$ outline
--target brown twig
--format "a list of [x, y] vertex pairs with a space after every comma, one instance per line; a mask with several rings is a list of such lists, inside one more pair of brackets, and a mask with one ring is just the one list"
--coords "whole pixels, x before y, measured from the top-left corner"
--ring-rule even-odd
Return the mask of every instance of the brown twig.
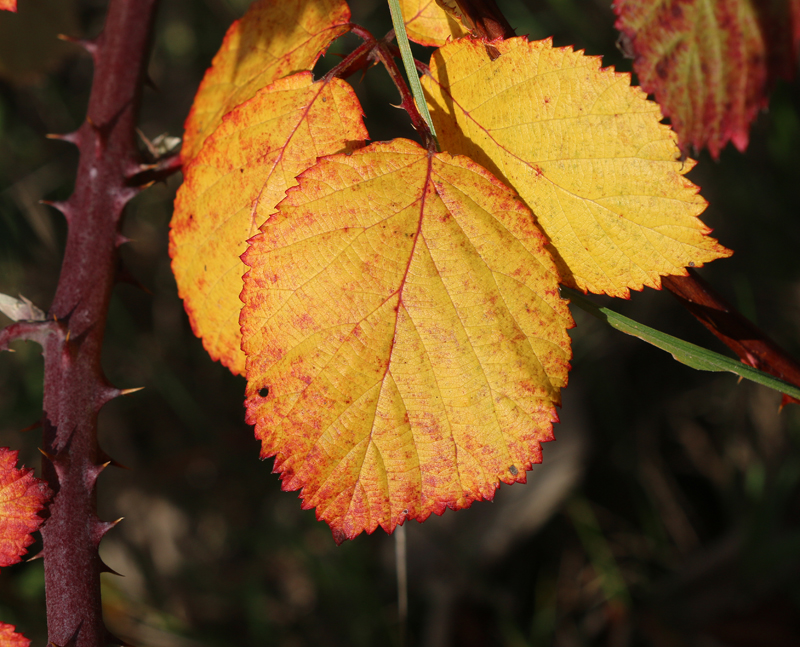
[[365, 70], [374, 63], [370, 57], [378, 42], [369, 31], [359, 26], [353, 25], [351, 31], [366, 41], [352, 52], [326, 74], [324, 78], [328, 79], [336, 77], [337, 78], [345, 79], [359, 70]]

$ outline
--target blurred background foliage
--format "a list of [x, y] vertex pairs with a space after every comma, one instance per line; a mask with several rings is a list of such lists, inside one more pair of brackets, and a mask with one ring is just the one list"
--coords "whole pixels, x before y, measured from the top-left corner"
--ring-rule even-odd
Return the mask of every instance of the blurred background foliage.
[[[573, 372], [563, 398], [562, 421], [526, 485], [502, 486], [493, 502], [408, 525], [409, 645], [437, 646], [797, 646], [800, 641], [800, 419], [796, 405], [779, 411], [779, 395], [726, 374], [696, 373], [636, 339], [622, 335], [576, 311]], [[112, 301], [103, 363], [113, 384], [146, 390], [108, 405], [101, 414], [101, 445], [130, 470], [107, 470], [100, 479], [99, 506], [102, 519], [126, 518], [102, 544], [101, 555], [123, 578], [104, 574], [105, 613], [111, 630], [135, 645], [158, 647], [400, 645], [393, 540], [380, 531], [336, 548], [326, 525], [301, 509], [296, 493], [283, 493], [243, 419], [243, 381], [209, 360], [188, 326], [170, 271], [167, 242], [171, 203], [179, 177], [141, 194], [126, 213], [125, 232], [134, 242], [123, 249], [123, 263], [146, 290], [120, 284]], [[83, 120], [91, 81], [91, 60], [79, 47], [55, 39], [56, 33], [90, 37], [101, 30], [106, 0], [20, 0], [20, 13], [0, 15], [0, 293], [23, 294], [46, 309], [54, 292], [66, 229], [61, 217], [38, 200], [66, 198], [71, 191], [78, 156], [71, 146], [43, 136], [74, 130]], [[691, 176], [711, 204], [703, 218], [735, 255], [701, 270], [707, 279], [797, 358], [800, 347], [800, 84], [780, 84], [754, 127], [750, 149], [744, 156], [728, 147], [717, 164], [704, 152]], [[162, 0], [150, 69], [155, 90], [147, 90], [140, 125], [145, 136], [180, 135], [195, 90], [230, 21], [244, 12], [249, 0]], [[616, 48], [609, 0], [499, 0], [517, 33], [579, 47], [626, 72], [632, 68]], [[20, 343], [15, 354], [0, 355], [0, 444], [18, 448], [23, 463], [38, 466], [39, 430], [19, 433], [41, 417], [42, 363], [38, 347]], [[38, 645], [46, 642], [42, 561], [6, 568], [0, 578], [0, 620], [13, 623]], [[626, 301], [596, 300], [679, 337], [725, 352], [667, 293], [647, 289]], [[382, 68], [351, 79], [364, 105], [373, 140], [413, 135], [404, 113], [388, 106], [399, 101]], [[389, 11], [380, 0], [355, 0], [354, 19], [378, 35], [390, 29]], [[329, 69], [356, 40], [347, 36], [333, 46], [319, 69]]]

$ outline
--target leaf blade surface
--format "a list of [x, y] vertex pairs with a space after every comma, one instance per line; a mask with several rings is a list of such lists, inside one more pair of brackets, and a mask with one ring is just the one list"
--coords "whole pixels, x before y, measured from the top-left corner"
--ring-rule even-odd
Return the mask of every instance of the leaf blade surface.
[[222, 121], [223, 116], [240, 104], [253, 97], [258, 90], [289, 74], [312, 69], [318, 58], [333, 40], [347, 32], [350, 12], [345, 0], [293, 0], [289, 2], [277, 2], [273, 0], [259, 0], [253, 4], [242, 18], [231, 25], [220, 48], [202, 81], [185, 125], [184, 141], [181, 155], [185, 164], [200, 151], [204, 141]]
[[271, 214], [287, 188], [296, 184], [295, 177], [315, 162], [317, 157], [361, 145], [367, 136], [359, 103], [351, 87], [339, 79], [314, 81], [309, 71], [284, 78], [259, 91], [256, 96], [229, 113], [201, 151], [186, 168], [184, 182], [177, 193], [170, 234], [170, 252], [174, 274], [194, 331], [201, 338], [210, 355], [238, 375], [244, 372], [244, 356], [240, 347], [239, 319], [241, 283], [244, 266], [239, 257], [247, 248], [247, 240]]
[[694, 164], [680, 161], [674, 133], [660, 123], [660, 109], [638, 89], [629, 86], [629, 76], [600, 68], [598, 57], [588, 57], [567, 48], [553, 48], [549, 41], [530, 42], [515, 37], [495, 44], [501, 56], [490, 61], [482, 42], [467, 38], [442, 46], [431, 59], [431, 74], [422, 80], [440, 142], [446, 151], [470, 156], [518, 191], [551, 241], [566, 285], [627, 298], [630, 288], [659, 287], [661, 274], [685, 274], [684, 268], [691, 263], [696, 266], [731, 253], [706, 234], [710, 231], [697, 217], [707, 205], [693, 184], [683, 177]]
[[424, 46], [441, 46], [450, 38], [457, 38], [467, 33], [457, 19], [452, 17], [437, 4], [436, 0], [401, 0], [400, 4], [403, 14], [408, 37], [412, 41]]
[[324, 159], [307, 171], [249, 247], [241, 321], [248, 377], [247, 416], [262, 441], [262, 457], [275, 456], [285, 490], [303, 489], [304, 508], [317, 507], [317, 517], [328, 521], [338, 542], [379, 526], [389, 531], [408, 518], [423, 520], [433, 513], [466, 507], [474, 500], [491, 499], [499, 482], [525, 481], [525, 470], [540, 459], [540, 442], [551, 439], [560, 389], [567, 381], [571, 316], [557, 293], [557, 272], [528, 210], [509, 189], [469, 159], [442, 154], [431, 157], [415, 143], [399, 140]]

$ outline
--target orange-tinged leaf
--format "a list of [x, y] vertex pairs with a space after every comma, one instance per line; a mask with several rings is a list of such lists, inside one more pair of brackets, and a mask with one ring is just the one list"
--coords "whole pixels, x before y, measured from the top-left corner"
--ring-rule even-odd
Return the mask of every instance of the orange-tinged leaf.
[[552, 439], [552, 427], [569, 367], [571, 315], [557, 291], [558, 274], [530, 212], [511, 190], [470, 159], [443, 153], [432, 156], [412, 141], [398, 140], [322, 159], [302, 175], [243, 257], [247, 265], [241, 322], [247, 362], [247, 416], [263, 443], [262, 457], [276, 455], [275, 470], [281, 472], [284, 490], [302, 489], [303, 504], [329, 523], [338, 542], [379, 526], [391, 532], [398, 523], [469, 506], [474, 500], [491, 499], [499, 483], [525, 482], [525, 471], [541, 458], [540, 443]]
[[221, 122], [223, 116], [235, 107], [254, 96], [258, 90], [289, 74], [312, 69], [320, 55], [334, 39], [347, 32], [350, 16], [349, 7], [344, 0], [260, 0], [253, 3], [243, 18], [233, 23], [200, 86], [185, 126], [182, 158], [185, 164], [200, 151], [203, 142]]
[[50, 491], [46, 484], [33, 475], [33, 469], [15, 469], [18, 453], [7, 448], [0, 448], [0, 567], [18, 563], [33, 540], [31, 533], [37, 530], [42, 522], [37, 513], [43, 509], [50, 495]]
[[194, 330], [212, 357], [238, 373], [244, 373], [244, 357], [240, 348], [239, 310], [244, 266], [239, 257], [247, 247], [246, 242], [274, 210], [287, 188], [296, 184], [295, 177], [315, 162], [317, 157], [359, 146], [367, 136], [359, 103], [351, 87], [340, 79], [314, 81], [311, 72], [303, 72], [277, 81], [228, 114], [198, 155], [184, 170], [184, 182], [177, 193], [170, 237], [170, 252], [174, 274]]
[[0, 10], [5, 10], [13, 12], [17, 12], [17, 0], [0, 0]]
[[550, 41], [530, 42], [521, 37], [494, 43], [501, 56], [492, 62], [482, 42], [466, 38], [443, 46], [432, 55], [431, 75], [422, 78], [439, 141], [446, 151], [470, 156], [512, 186], [528, 204], [555, 249], [556, 261], [567, 285], [626, 298], [631, 288], [660, 287], [660, 275], [685, 275], [686, 265], [698, 266], [731, 253], [707, 235], [710, 230], [697, 218], [707, 204], [684, 175], [694, 165], [691, 160], [681, 162], [673, 131], [661, 123], [659, 108], [640, 89], [629, 86], [629, 75], [600, 68], [600, 60], [566, 48], [553, 48]]
[[15, 627], [12, 625], [0, 623], [0, 647], [28, 647], [31, 641], [21, 634], [15, 632]]
[[460, 23], [437, 4], [436, 0], [399, 0], [404, 19], [408, 37], [412, 41], [425, 46], [441, 46], [450, 38], [457, 38], [466, 34], [465, 30]]
[[729, 140], [742, 152], [748, 145], [750, 124], [760, 110], [766, 107], [768, 94], [778, 78], [790, 79], [794, 74], [800, 43], [800, 0], [721, 0], [710, 2], [703, 0], [618, 0], [613, 4], [619, 18], [616, 24], [635, 59], [634, 66], [644, 90], [654, 95], [679, 136], [684, 151], [691, 147], [698, 150], [706, 146], [716, 159]]

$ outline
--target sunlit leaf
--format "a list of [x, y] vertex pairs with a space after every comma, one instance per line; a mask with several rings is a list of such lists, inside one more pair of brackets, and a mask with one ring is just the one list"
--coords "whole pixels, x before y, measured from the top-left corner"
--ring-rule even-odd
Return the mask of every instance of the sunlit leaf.
[[31, 534], [37, 530], [42, 522], [37, 513], [43, 509], [50, 495], [49, 489], [45, 483], [34, 476], [32, 469], [16, 469], [18, 453], [7, 448], [0, 448], [0, 566], [6, 566], [20, 562], [22, 555], [26, 554], [26, 549], [33, 541]]
[[629, 75], [600, 68], [600, 60], [566, 48], [553, 48], [549, 40], [529, 43], [521, 37], [495, 43], [501, 55], [493, 62], [482, 42], [466, 38], [446, 45], [434, 53], [430, 75], [422, 78], [439, 140], [444, 150], [470, 156], [517, 190], [552, 243], [566, 285], [622, 297], [645, 286], [660, 287], [660, 275], [684, 275], [686, 265], [698, 266], [731, 253], [706, 234], [710, 231], [697, 217], [707, 205], [694, 185], [682, 176], [694, 166], [691, 160], [681, 161], [674, 133], [662, 123], [658, 105], [647, 100], [642, 90], [629, 86]]
[[644, 91], [654, 94], [679, 137], [684, 150], [707, 147], [715, 158], [730, 140], [742, 152], [748, 145], [750, 124], [760, 110], [767, 106], [767, 95], [778, 78], [790, 78], [794, 75], [800, 42], [800, 0], [616, 0], [614, 7], [619, 17], [616, 26], [620, 29], [625, 46], [635, 58], [634, 67]]
[[450, 38], [458, 38], [466, 33], [461, 24], [441, 8], [435, 0], [401, 0], [400, 4], [405, 22], [408, 38], [412, 41], [425, 46], [441, 46]]
[[15, 627], [12, 625], [0, 623], [0, 647], [28, 647], [31, 641], [20, 634], [15, 632]]
[[199, 152], [203, 142], [221, 122], [223, 116], [235, 107], [254, 96], [258, 90], [291, 73], [311, 70], [321, 54], [333, 40], [347, 31], [350, 12], [345, 0], [294, 0], [287, 2], [272, 0], [259, 0], [253, 4], [243, 18], [233, 23], [203, 80], [186, 123], [182, 156], [185, 164]]
[[338, 542], [379, 526], [390, 531], [399, 523], [469, 506], [474, 500], [491, 499], [499, 483], [524, 482], [526, 470], [541, 459], [540, 443], [552, 439], [552, 427], [569, 366], [571, 317], [557, 290], [558, 274], [529, 210], [513, 192], [470, 159], [442, 154], [431, 156], [414, 142], [398, 140], [369, 146], [350, 155], [328, 156], [304, 173], [242, 257], [251, 268], [245, 276], [242, 317], [243, 347], [247, 355], [247, 416], [263, 443], [262, 457], [273, 456], [285, 490], [302, 489], [303, 504], [329, 523]]
[[303, 72], [277, 81], [228, 114], [196, 158], [184, 169], [185, 179], [177, 195], [171, 228], [170, 249], [176, 281], [194, 330], [212, 357], [220, 361], [235, 373], [244, 373], [244, 357], [240, 349], [239, 310], [244, 266], [239, 258], [246, 248], [246, 242], [273, 211], [287, 188], [296, 184], [294, 177], [313, 164], [317, 157], [359, 146], [367, 136], [360, 106], [351, 87], [339, 79], [313, 81], [311, 72]]
[[13, 12], [16, 12], [17, 8], [17, 0], [0, 0], [0, 10], [5, 10]]

